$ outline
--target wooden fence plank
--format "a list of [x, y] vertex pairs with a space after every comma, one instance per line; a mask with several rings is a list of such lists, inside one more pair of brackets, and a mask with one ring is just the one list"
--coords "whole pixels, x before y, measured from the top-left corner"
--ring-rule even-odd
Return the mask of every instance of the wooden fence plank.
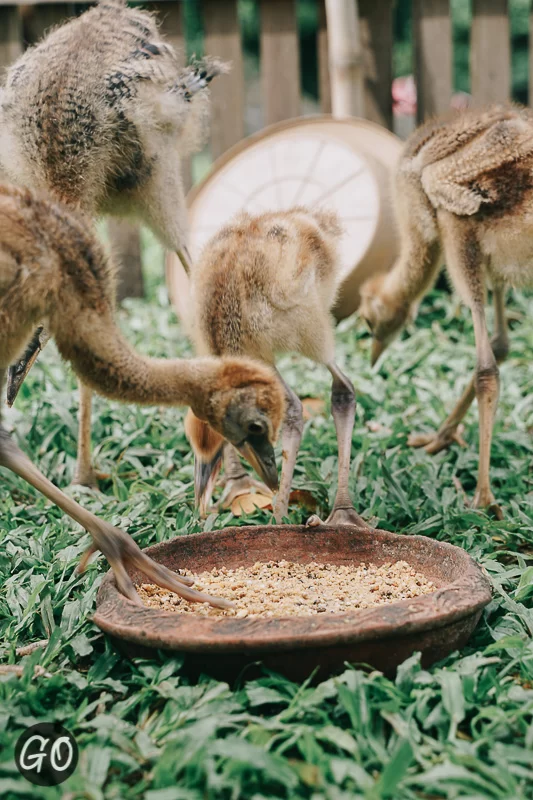
[[358, 4], [353, 0], [326, 0], [326, 11], [332, 103], [333, 114], [340, 118], [364, 116], [365, 104], [365, 87], [362, 45], [360, 31], [360, 17], [358, 11]]
[[530, 10], [529, 25], [529, 70], [528, 93], [528, 101], [530, 106], [533, 105], [533, 52], [532, 54], [533, 46], [533, 4]]
[[260, 0], [261, 44], [261, 68], [265, 122], [269, 124], [297, 116], [301, 112], [299, 61], [299, 44], [295, 0]]
[[153, 11], [157, 14], [160, 24], [160, 28], [165, 37], [172, 45], [178, 53], [180, 64], [184, 65], [186, 62], [186, 50], [184, 10], [184, 3], [179, 0], [172, 0], [172, 2], [164, 2], [164, 0], [159, 2], [154, 2], [149, 4], [149, 10]]
[[0, 11], [0, 83], [3, 83], [4, 75], [4, 69], [16, 60], [22, 54], [22, 24], [20, 12], [18, 7], [14, 5], [5, 5]]
[[[36, 5], [47, 5], [54, 4], [58, 0], [21, 0], [16, 4], [20, 8], [28, 7]], [[13, 4], [12, 0], [0, 0], [0, 7], [11, 6]]]
[[394, 0], [359, 0], [360, 30], [365, 78], [365, 117], [390, 129], [392, 128], [392, 97], [391, 88], [393, 75], [392, 68], [393, 26], [393, 10]]
[[74, 3], [61, 3], [55, 2], [50, 4], [36, 5], [25, 9], [23, 16], [23, 26], [24, 40], [27, 45], [35, 44], [42, 39], [49, 29], [65, 21], [69, 17], [74, 15]]
[[318, 18], [317, 41], [318, 67], [318, 78], [320, 106], [322, 113], [327, 114], [331, 113], [332, 109], [331, 90], [327, 29], [326, 4], [326, 0], [318, 0]]
[[[22, 28], [22, 23], [19, 8], [15, 6], [2, 6], [0, 9], [0, 86], [4, 81], [5, 73], [5, 69], [21, 55], [23, 49]], [[5, 179], [5, 175], [0, 168], [0, 181]]]
[[471, 74], [471, 89], [474, 104], [479, 106], [491, 102], [505, 102], [510, 99], [511, 85], [510, 29], [507, 0], [473, 0], [473, 13], [470, 56]]
[[415, 57], [415, 76], [417, 88], [417, 115], [419, 123], [431, 115], [443, 113], [449, 108], [452, 95], [452, 36], [450, 6], [450, 0], [413, 0], [413, 22]]
[[202, 0], [202, 4], [205, 36], [204, 45], [205, 53], [219, 57], [231, 63], [231, 72], [212, 83], [211, 91], [211, 150], [213, 158], [216, 158], [244, 137], [244, 73], [241, 38], [238, 14], [237, 0]]

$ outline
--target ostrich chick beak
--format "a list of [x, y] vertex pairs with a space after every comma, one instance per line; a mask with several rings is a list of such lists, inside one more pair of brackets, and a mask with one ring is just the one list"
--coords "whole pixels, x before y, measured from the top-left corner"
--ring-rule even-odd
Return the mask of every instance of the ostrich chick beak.
[[384, 342], [374, 338], [372, 342], [371, 357], [371, 366], [373, 367], [376, 363], [386, 348], [386, 344]]
[[242, 456], [247, 460], [267, 486], [273, 491], [277, 491], [279, 485], [274, 450], [272, 445], [266, 435], [251, 435], [240, 444], [235, 446]]
[[184, 246], [176, 252], [177, 256], [183, 267], [187, 275], [190, 276], [191, 274], [191, 269], [192, 259], [190, 254], [186, 246]]
[[[238, 451], [249, 463], [268, 487], [273, 491], [278, 490], [278, 476], [273, 446], [265, 435], [250, 436], [240, 444], [234, 445]], [[194, 481], [196, 502], [201, 518], [206, 516], [222, 462], [224, 442], [208, 460], [197, 456], [195, 460]]]
[[197, 456], [195, 458], [194, 477], [195, 497], [197, 507], [202, 518], [207, 516], [207, 512], [222, 463], [223, 451], [223, 442], [216, 453], [207, 461], [203, 460]]

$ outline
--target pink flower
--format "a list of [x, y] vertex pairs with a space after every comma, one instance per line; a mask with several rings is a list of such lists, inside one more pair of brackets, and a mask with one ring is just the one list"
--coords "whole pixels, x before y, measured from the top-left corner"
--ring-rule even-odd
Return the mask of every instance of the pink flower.
[[416, 87], [413, 75], [408, 75], [394, 79], [392, 85], [393, 113], [398, 116], [407, 115], [415, 115], [417, 106], [417, 96]]
[[[417, 109], [417, 90], [413, 74], [394, 79], [392, 85], [393, 112], [395, 116], [415, 116]], [[450, 103], [450, 108], [459, 111], [467, 109], [470, 105], [471, 95], [465, 92], [456, 92], [452, 97]]]

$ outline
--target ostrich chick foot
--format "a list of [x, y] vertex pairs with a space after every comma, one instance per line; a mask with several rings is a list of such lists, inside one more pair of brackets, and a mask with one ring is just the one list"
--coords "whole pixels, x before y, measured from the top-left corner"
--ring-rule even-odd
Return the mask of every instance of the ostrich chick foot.
[[75, 471], [74, 476], [70, 485], [77, 486], [83, 486], [98, 492], [99, 488], [98, 481], [96, 472], [90, 467], [89, 469], [77, 465]]
[[149, 558], [138, 546], [128, 534], [104, 521], [89, 515], [91, 519], [91, 533], [93, 542], [80, 559], [78, 571], [83, 573], [92, 554], [100, 550], [106, 558], [114, 573], [117, 586], [120, 592], [137, 605], [143, 605], [136, 591], [135, 586], [128, 572], [128, 568], [142, 572], [152, 583], [175, 593], [190, 602], [207, 603], [218, 608], [228, 608], [234, 605], [228, 600], [206, 594], [191, 587], [194, 582], [190, 577], [181, 575]]
[[490, 489], [482, 490], [484, 489], [478, 489], [475, 494], [474, 498], [472, 502], [472, 507], [478, 509], [486, 509], [488, 513], [492, 514], [497, 520], [503, 520], [504, 518], [503, 510], [497, 502], [494, 495]]
[[263, 483], [246, 474], [236, 478], [228, 478], [225, 483], [224, 490], [218, 502], [213, 508], [216, 510], [231, 508], [233, 501], [242, 496], [250, 494], [258, 494], [269, 499], [273, 497], [273, 492]]
[[309, 527], [315, 527], [321, 525], [353, 525], [354, 527], [370, 529], [370, 527], [357, 513], [353, 507], [336, 507], [331, 513], [324, 522], [316, 515], [312, 515], [305, 524]]
[[456, 427], [450, 428], [427, 434], [410, 434], [407, 441], [408, 446], [416, 448], [424, 447], [425, 451], [431, 455], [435, 454], [449, 447], [455, 443], [462, 447], [468, 446], [462, 436], [464, 429], [463, 424]]

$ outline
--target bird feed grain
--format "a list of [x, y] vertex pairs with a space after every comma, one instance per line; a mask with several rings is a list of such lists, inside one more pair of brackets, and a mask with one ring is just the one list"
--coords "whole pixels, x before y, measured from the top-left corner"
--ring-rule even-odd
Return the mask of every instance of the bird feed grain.
[[144, 584], [138, 587], [138, 592], [145, 606], [161, 610], [183, 612], [206, 616], [261, 617], [304, 616], [327, 613], [343, 613], [412, 598], [435, 591], [438, 587], [404, 561], [382, 564], [338, 565], [312, 562], [305, 564], [281, 561], [257, 562], [252, 566], [233, 568], [220, 567], [195, 575], [186, 569], [182, 572], [195, 578], [195, 588], [232, 601], [236, 607], [221, 611], [204, 604], [191, 604], [169, 591], [151, 584]]

